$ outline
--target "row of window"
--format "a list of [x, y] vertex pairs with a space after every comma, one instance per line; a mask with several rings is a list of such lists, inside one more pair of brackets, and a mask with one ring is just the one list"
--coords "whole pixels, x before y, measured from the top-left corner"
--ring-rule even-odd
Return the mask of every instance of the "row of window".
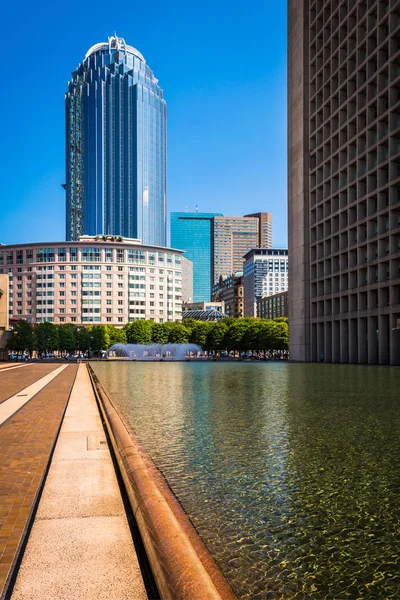
[[67, 262], [67, 257], [69, 257], [69, 262], [78, 262], [79, 255], [78, 250], [80, 253], [80, 262], [107, 262], [128, 263], [170, 265], [180, 266], [182, 261], [181, 256], [177, 256], [172, 254], [159, 252], [150, 252], [142, 250], [108, 249], [86, 247], [81, 249], [69, 247], [71, 248], [58, 248], [56, 254], [56, 248], [40, 248], [36, 249], [36, 261], [34, 261], [34, 249], [22, 250], [10, 250], [0, 251], [0, 265], [24, 264], [56, 262], [56, 257], [58, 262]]

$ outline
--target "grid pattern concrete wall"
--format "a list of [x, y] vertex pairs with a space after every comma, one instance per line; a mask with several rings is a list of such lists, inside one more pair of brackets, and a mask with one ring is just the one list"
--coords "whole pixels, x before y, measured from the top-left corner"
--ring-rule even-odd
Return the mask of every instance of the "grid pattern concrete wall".
[[[291, 262], [289, 314], [297, 326], [291, 337], [292, 359], [316, 361], [321, 358], [328, 362], [383, 364], [400, 364], [400, 332], [395, 328], [400, 312], [400, 3], [396, 0], [343, 0], [339, 2], [331, 0], [289, 1], [289, 256], [298, 252], [300, 239], [305, 248], [300, 258], [303, 267], [299, 272]], [[301, 88], [303, 105], [300, 113], [296, 98]], [[300, 77], [295, 77], [295, 65], [300, 66]], [[301, 290], [300, 306], [295, 296]]]

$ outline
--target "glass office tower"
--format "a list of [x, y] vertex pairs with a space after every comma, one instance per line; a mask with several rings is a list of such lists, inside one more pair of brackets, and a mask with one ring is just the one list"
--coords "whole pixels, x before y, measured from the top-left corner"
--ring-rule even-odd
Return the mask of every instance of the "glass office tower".
[[189, 259], [193, 264], [193, 302], [209, 301], [211, 298], [211, 276], [212, 254], [212, 221], [214, 216], [222, 216], [221, 213], [176, 212], [175, 212], [171, 213], [171, 247], [185, 251], [185, 258]]
[[167, 242], [166, 213], [166, 105], [161, 88], [144, 58], [136, 49], [126, 44], [124, 40], [114, 35], [107, 42], [94, 45], [87, 53], [83, 62], [73, 73], [66, 96], [66, 146], [67, 240], [77, 240], [80, 235], [112, 235], [140, 239], [142, 243], [165, 246]]

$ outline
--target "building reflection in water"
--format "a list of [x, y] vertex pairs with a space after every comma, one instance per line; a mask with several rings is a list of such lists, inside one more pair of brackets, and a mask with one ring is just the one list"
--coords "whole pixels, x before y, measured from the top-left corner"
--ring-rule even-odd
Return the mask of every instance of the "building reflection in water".
[[400, 484], [398, 469], [400, 454], [400, 420], [398, 408], [399, 371], [376, 367], [274, 363], [134, 363], [112, 364], [95, 363], [94, 367], [108, 390], [128, 419], [139, 439], [161, 470], [241, 600], [266, 599], [267, 589], [272, 598], [368, 597], [368, 590], [377, 591], [379, 597], [393, 597], [391, 589], [400, 583], [394, 563], [398, 554], [395, 538], [399, 520], [398, 495]]

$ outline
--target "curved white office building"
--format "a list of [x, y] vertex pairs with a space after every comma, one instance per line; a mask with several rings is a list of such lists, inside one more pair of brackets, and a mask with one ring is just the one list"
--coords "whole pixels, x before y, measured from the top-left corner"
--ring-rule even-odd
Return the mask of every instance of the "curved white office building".
[[143, 245], [138, 240], [107, 236], [84, 236], [77, 242], [58, 242], [15, 245], [0, 245], [0, 274], [9, 274], [9, 316], [28, 320], [34, 323], [44, 322], [85, 324], [100, 323], [122, 326], [127, 322], [139, 319], [148, 319], [161, 322], [181, 320], [182, 302], [192, 298], [192, 263], [182, 256], [182, 251], [159, 246]]

